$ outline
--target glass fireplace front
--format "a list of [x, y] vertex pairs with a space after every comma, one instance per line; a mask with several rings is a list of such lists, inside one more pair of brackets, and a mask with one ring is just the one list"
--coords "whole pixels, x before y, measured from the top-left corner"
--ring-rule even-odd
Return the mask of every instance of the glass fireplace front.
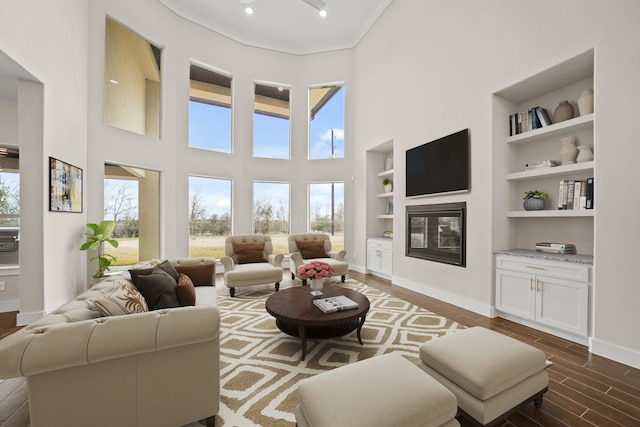
[[465, 248], [466, 238], [466, 202], [460, 203], [408, 206], [406, 210], [407, 218], [406, 255], [412, 257], [466, 267], [466, 252]]

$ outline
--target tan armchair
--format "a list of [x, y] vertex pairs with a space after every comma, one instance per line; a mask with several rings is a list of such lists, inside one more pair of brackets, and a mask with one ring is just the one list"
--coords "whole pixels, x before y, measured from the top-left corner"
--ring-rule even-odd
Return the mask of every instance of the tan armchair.
[[224, 268], [224, 283], [229, 288], [231, 297], [235, 296], [235, 288], [240, 287], [275, 282], [275, 290], [278, 292], [283, 273], [281, 265], [284, 255], [280, 254], [274, 255], [272, 241], [270, 236], [249, 234], [251, 235], [238, 235], [230, 236], [225, 239], [225, 256], [220, 260]]
[[341, 281], [345, 282], [349, 265], [346, 260], [347, 251], [343, 249], [339, 251], [332, 251], [330, 238], [327, 234], [309, 233], [302, 233], [298, 234], [291, 234], [288, 239], [288, 247], [290, 254], [290, 267], [292, 279], [299, 277], [305, 285], [307, 280], [299, 276], [297, 272], [299, 267], [307, 263], [315, 261], [325, 262], [333, 267], [335, 271], [333, 275], [341, 277]]

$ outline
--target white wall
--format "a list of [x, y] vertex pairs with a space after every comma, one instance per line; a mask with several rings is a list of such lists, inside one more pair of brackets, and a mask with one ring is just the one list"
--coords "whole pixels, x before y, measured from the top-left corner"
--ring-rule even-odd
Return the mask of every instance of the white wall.
[[18, 105], [17, 100], [6, 99], [0, 98], [0, 145], [8, 145], [17, 146], [18, 142]]
[[[492, 239], [492, 216], [505, 214], [492, 211], [491, 198], [502, 197], [502, 192], [492, 192], [492, 116], [491, 93], [594, 47], [596, 52], [596, 101], [597, 125], [594, 136], [597, 142], [595, 248], [594, 351], [640, 367], [640, 336], [627, 326], [640, 324], [640, 280], [632, 268], [640, 248], [640, 227], [636, 172], [640, 149], [632, 124], [640, 114], [640, 105], [631, 94], [640, 92], [640, 58], [637, 54], [640, 30], [634, 21], [640, 14], [640, 3], [630, 0], [616, 2], [614, 6], [602, 1], [542, 0], [524, 11], [521, 3], [504, 0], [485, 2], [466, 0], [451, 2], [395, 0], [355, 50], [355, 114], [356, 174], [364, 177], [364, 156], [367, 149], [391, 138], [395, 141], [395, 202], [394, 236], [404, 236], [404, 206], [411, 204], [466, 201], [468, 206], [467, 269], [404, 257], [404, 239], [394, 239], [394, 282], [487, 314], [492, 304], [492, 251], [504, 247], [492, 247], [491, 241], [503, 241], [503, 236]], [[472, 170], [471, 193], [414, 200], [404, 199], [404, 150], [467, 127], [471, 130]], [[363, 222], [355, 222], [356, 245], [364, 245], [365, 229]], [[356, 210], [365, 204], [362, 182], [356, 184]], [[355, 210], [356, 217], [366, 213]]]

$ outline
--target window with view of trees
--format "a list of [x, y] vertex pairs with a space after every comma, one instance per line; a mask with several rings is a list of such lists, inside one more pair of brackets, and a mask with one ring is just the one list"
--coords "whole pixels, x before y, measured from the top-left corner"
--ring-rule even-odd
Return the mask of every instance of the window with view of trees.
[[290, 183], [262, 182], [254, 182], [253, 187], [253, 230], [255, 234], [261, 234], [270, 235], [272, 239], [275, 253], [288, 254], [288, 245], [287, 241], [290, 230], [289, 228], [290, 222], [289, 218], [290, 206]]
[[281, 86], [273, 86], [261, 84], [255, 84], [254, 109], [254, 138], [253, 157], [259, 157], [281, 159], [290, 159], [290, 130], [289, 126], [290, 110], [290, 104], [289, 100], [290, 92], [288, 88]]
[[231, 77], [226, 76], [191, 64], [190, 68], [189, 137], [189, 147], [204, 149], [226, 153], [231, 153], [232, 149], [232, 114]]
[[344, 248], [344, 182], [332, 182], [328, 183], [309, 183], [309, 228], [311, 232], [325, 233], [330, 236], [333, 250], [339, 250]]
[[344, 158], [344, 87], [336, 85], [329, 85], [309, 89], [309, 159], [319, 159]]
[[106, 252], [116, 257], [116, 261], [111, 266], [123, 266], [132, 265], [140, 261], [159, 257], [159, 184], [160, 176], [159, 172], [136, 168], [116, 165], [105, 165], [104, 194], [104, 219], [116, 221], [116, 227], [112, 236], [119, 242], [118, 248], [114, 248], [109, 245], [105, 245]]
[[222, 258], [224, 254], [224, 239], [231, 234], [232, 225], [231, 220], [231, 180], [202, 177], [189, 176], [189, 257], [209, 257]]
[[0, 227], [19, 227], [20, 223], [20, 177], [18, 172], [8, 172], [4, 171], [0, 173]]

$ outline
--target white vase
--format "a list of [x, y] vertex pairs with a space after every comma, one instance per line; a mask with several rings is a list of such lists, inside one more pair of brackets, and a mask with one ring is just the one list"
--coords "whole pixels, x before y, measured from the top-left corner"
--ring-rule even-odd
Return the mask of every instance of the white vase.
[[578, 99], [578, 107], [580, 115], [585, 115], [590, 114], [594, 112], [594, 94], [593, 89], [587, 89], [583, 91]]
[[385, 159], [385, 170], [389, 170], [393, 169], [393, 158], [391, 157], [389, 157]]
[[578, 163], [591, 161], [594, 159], [594, 155], [592, 150], [593, 146], [592, 144], [588, 144], [584, 145], [581, 145], [577, 147], [579, 153], [576, 160]]
[[561, 145], [561, 149], [559, 155], [562, 162], [561, 165], [564, 165], [576, 163], [576, 158], [578, 154], [578, 150], [575, 145], [576, 136], [568, 136], [560, 139]]
[[310, 279], [310, 287], [314, 290], [310, 293], [315, 296], [323, 295], [324, 294], [320, 291], [323, 289], [324, 278], [317, 279], [313, 278], [315, 279]]
[[392, 184], [386, 184], [388, 185], [384, 185], [384, 189], [385, 193], [389, 193], [392, 192]]

